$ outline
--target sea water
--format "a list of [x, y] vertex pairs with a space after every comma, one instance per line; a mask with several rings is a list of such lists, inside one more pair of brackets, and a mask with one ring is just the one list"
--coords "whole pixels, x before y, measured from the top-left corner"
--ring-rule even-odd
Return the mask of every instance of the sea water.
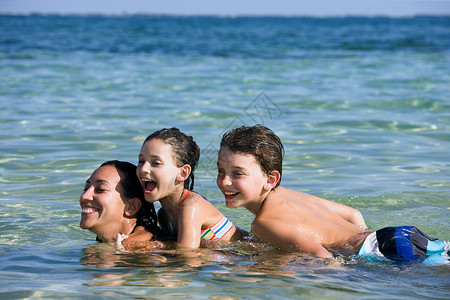
[[284, 186], [351, 206], [361, 211], [372, 230], [395, 225], [415, 225], [430, 235], [449, 241], [450, 146], [450, 17], [382, 18], [240, 18], [145, 16], [31, 16], [0, 16], [0, 298], [131, 298], [262, 299], [266, 298], [379, 299], [450, 298], [449, 267], [417, 264], [372, 263], [359, 258], [338, 256], [331, 260], [320, 260], [308, 255], [283, 253], [259, 244], [216, 245], [181, 255], [175, 252], [158, 250], [146, 253], [126, 253], [104, 244], [96, 244], [94, 234], [79, 228], [80, 213], [79, 198], [87, 178], [105, 160], [119, 159], [136, 163], [141, 143], [148, 134], [161, 128], [175, 126], [194, 137], [203, 151], [196, 175], [196, 190], [204, 195], [239, 227], [249, 230], [253, 215], [244, 209], [227, 209], [215, 183], [217, 150], [222, 133], [233, 127], [261, 123], [271, 128], [282, 140], [286, 149], [282, 182]]

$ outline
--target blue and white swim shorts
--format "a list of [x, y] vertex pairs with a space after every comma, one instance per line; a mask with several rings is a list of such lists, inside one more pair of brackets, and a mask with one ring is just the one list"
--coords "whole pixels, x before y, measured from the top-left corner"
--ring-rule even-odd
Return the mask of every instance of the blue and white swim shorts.
[[430, 237], [414, 226], [401, 226], [399, 227], [387, 227], [376, 231], [367, 236], [358, 254], [372, 261], [381, 261], [387, 258], [388, 259], [401, 262], [408, 261], [414, 261], [435, 264], [445, 264], [450, 263], [450, 243], [436, 239]]

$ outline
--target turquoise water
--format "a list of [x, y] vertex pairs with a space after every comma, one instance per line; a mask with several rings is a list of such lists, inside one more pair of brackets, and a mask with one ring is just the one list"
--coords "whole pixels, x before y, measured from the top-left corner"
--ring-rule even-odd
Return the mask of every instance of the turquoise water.
[[0, 298], [180, 298], [185, 296], [202, 299], [272, 298], [371, 299], [449, 298], [449, 268], [429, 265], [394, 265], [341, 257], [329, 262], [303, 255], [282, 253], [266, 248], [255, 251], [252, 244], [223, 245], [193, 252], [191, 258], [169, 251], [150, 253], [122, 253], [107, 245], [96, 244], [94, 235], [79, 228], [80, 211], [78, 199], [90, 173], [105, 160], [118, 159], [136, 163], [141, 143], [148, 134], [163, 127], [176, 126], [196, 139], [203, 151], [196, 179], [196, 190], [203, 194], [236, 224], [248, 230], [253, 216], [244, 209], [228, 210], [215, 183], [215, 161], [221, 134], [230, 127], [262, 123], [271, 128], [281, 137], [286, 149], [282, 185], [359, 208], [372, 230], [392, 225], [416, 225], [430, 235], [449, 241], [450, 57], [450, 17], [423, 17], [400, 19], [378, 18], [245, 18], [107, 17], [33, 16], [0, 16]]

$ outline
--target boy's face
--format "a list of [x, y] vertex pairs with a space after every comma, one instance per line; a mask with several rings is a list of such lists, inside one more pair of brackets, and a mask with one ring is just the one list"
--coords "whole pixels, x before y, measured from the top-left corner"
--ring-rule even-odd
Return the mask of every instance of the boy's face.
[[267, 180], [267, 177], [254, 157], [255, 156], [239, 153], [234, 153], [225, 147], [221, 147], [218, 156], [217, 167], [218, 165], [217, 185], [224, 195], [225, 196], [226, 206], [230, 208], [236, 208], [242, 206], [248, 208], [252, 205], [261, 201], [264, 193], [263, 187]]

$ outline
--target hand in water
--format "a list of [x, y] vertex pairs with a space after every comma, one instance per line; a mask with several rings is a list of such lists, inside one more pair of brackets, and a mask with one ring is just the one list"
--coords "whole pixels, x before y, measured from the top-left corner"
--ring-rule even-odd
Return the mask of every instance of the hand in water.
[[128, 238], [128, 235], [122, 234], [119, 233], [117, 236], [116, 241], [116, 245], [118, 249], [124, 249], [123, 244], [122, 246], [122, 241], [127, 238]]

